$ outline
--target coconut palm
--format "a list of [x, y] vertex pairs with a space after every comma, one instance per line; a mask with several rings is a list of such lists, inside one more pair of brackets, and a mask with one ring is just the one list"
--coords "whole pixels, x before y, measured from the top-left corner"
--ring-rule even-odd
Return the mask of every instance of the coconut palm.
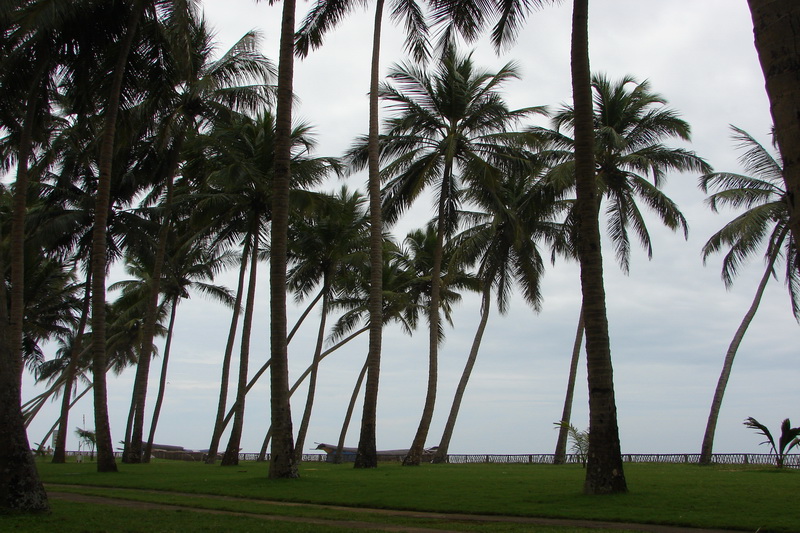
[[743, 263], [764, 248], [765, 271], [758, 285], [752, 302], [729, 345], [715, 391], [702, 444], [700, 463], [710, 464], [716, 425], [735, 356], [748, 327], [754, 317], [770, 277], [775, 275], [775, 269], [779, 259], [784, 259], [787, 285], [794, 315], [800, 321], [800, 277], [797, 266], [797, 249], [790, 235], [790, 221], [789, 198], [784, 187], [783, 168], [780, 158], [773, 157], [768, 150], [745, 131], [732, 126], [733, 137], [742, 153], [740, 161], [746, 174], [720, 172], [702, 175], [698, 185], [705, 192], [713, 191], [705, 201], [715, 213], [721, 207], [742, 208], [746, 210], [711, 237], [703, 247], [704, 263], [709, 256], [728, 248], [722, 264], [722, 278], [726, 287], [730, 288]]
[[600, 197], [596, 182], [594, 137], [588, 32], [588, 0], [574, 0], [572, 22], [571, 69], [574, 109], [576, 212], [578, 218], [577, 235], [577, 250], [581, 269], [582, 313], [587, 341], [587, 361], [590, 414], [590, 436], [584, 492], [590, 494], [627, 492], [627, 488], [622, 465], [613, 383], [613, 377], [602, 266], [598, 212]]
[[[458, 194], [467, 166], [501, 151], [515, 136], [508, 132], [521, 120], [536, 112], [539, 108], [509, 109], [497, 91], [502, 84], [517, 77], [514, 65], [509, 63], [495, 73], [477, 70], [470, 56], [461, 56], [451, 47], [432, 72], [416, 65], [402, 64], [394, 67], [388, 76], [395, 84], [383, 84], [380, 97], [387, 102], [394, 116], [386, 121], [386, 132], [382, 137], [382, 157], [387, 163], [382, 172], [387, 180], [384, 190], [384, 211], [386, 221], [391, 224], [413, 203], [424, 189], [433, 186], [437, 200], [438, 243], [431, 274], [433, 280], [439, 280], [442, 272], [442, 251], [445, 237], [454, 231], [458, 202]], [[429, 380], [423, 414], [405, 464], [418, 465], [435, 406], [438, 357], [440, 290], [439, 283], [434, 281], [430, 301]], [[350, 154], [356, 164], [365, 165], [364, 143]]]
[[297, 217], [290, 226], [290, 237], [289, 258], [291, 267], [288, 275], [289, 287], [301, 298], [309, 296], [319, 284], [322, 294], [321, 315], [315, 350], [313, 355], [306, 403], [295, 444], [295, 462], [299, 463], [302, 458], [302, 452], [313, 406], [319, 362], [322, 351], [331, 299], [338, 293], [348, 289], [342, 282], [352, 277], [351, 273], [364, 258], [362, 253], [367, 247], [368, 220], [363, 207], [365, 200], [361, 194], [349, 191], [343, 186], [337, 194], [322, 204], [321, 208], [304, 217]]
[[164, 193], [161, 229], [156, 240], [152, 292], [144, 324], [141, 354], [135, 381], [135, 416], [131, 438], [126, 440], [126, 450], [122, 457], [128, 462], [148, 461], [149, 457], [141, 453], [146, 397], [155, 310], [158, 301], [160, 272], [163, 267], [173, 199], [173, 181], [177, 173], [185, 138], [192, 130], [206, 128], [214, 122], [228, 117], [234, 111], [253, 110], [266, 103], [269, 92], [267, 85], [273, 76], [273, 67], [267, 59], [257, 52], [258, 35], [252, 32], [245, 35], [217, 60], [212, 60], [214, 49], [211, 34], [202, 19], [190, 11], [177, 18], [177, 23], [167, 24], [167, 40], [175, 74], [174, 79], [169, 79], [170, 88], [157, 96], [153, 104], [160, 114], [158, 145], [169, 146], [162, 158], [167, 162], [162, 171]]
[[481, 167], [485, 178], [473, 180], [474, 185], [466, 191], [465, 198], [476, 210], [463, 214], [467, 228], [450, 243], [461, 260], [478, 265], [477, 275], [483, 284], [479, 323], [445, 426], [442, 437], [433, 458], [434, 463], [445, 462], [463, 396], [478, 354], [483, 335], [488, 321], [493, 288], [499, 312], [504, 315], [508, 307], [508, 300], [514, 285], [518, 285], [526, 302], [538, 311], [541, 305], [540, 280], [544, 273], [544, 264], [537, 241], [541, 240], [556, 241], [561, 233], [560, 224], [553, 222], [553, 215], [558, 213], [561, 203], [552, 200], [539, 183], [542, 165], [512, 165], [502, 161], [498, 168]]
[[[383, 224], [381, 205], [380, 157], [379, 148], [379, 112], [380, 48], [382, 31], [384, 0], [376, 0], [372, 42], [369, 100], [368, 155], [368, 192], [370, 200], [370, 263], [371, 267], [370, 288], [370, 323], [367, 384], [362, 416], [361, 429], [357, 454], [354, 464], [356, 468], [377, 468], [376, 439], [375, 434], [383, 320], [382, 315]], [[321, 46], [325, 34], [329, 31], [358, 4], [350, 0], [318, 0], [298, 30], [297, 53], [304, 57], [311, 47]], [[392, 2], [392, 16], [395, 20], [404, 19], [406, 30], [406, 48], [420, 61], [427, 59], [427, 38], [428, 30], [421, 7], [414, 1], [401, 0]]]
[[[272, 215], [271, 199], [276, 137], [276, 121], [272, 112], [264, 111], [256, 117], [235, 114], [227, 124], [218, 124], [210, 131], [192, 140], [191, 144], [194, 156], [183, 172], [200, 180], [192, 194], [184, 197], [198, 216], [198, 224], [206, 224], [206, 231], [217, 241], [223, 243], [244, 243], [238, 295], [242, 293], [246, 265], [253, 265], [253, 253], [258, 254], [258, 246], [254, 251], [253, 243], [264, 242]], [[313, 205], [319, 195], [305, 191], [332, 172], [341, 172], [340, 165], [335, 158], [310, 156], [316, 146], [312, 128], [306, 124], [298, 124], [292, 132], [292, 165], [293, 169], [291, 203], [298, 209]], [[225, 416], [229, 369], [235, 324], [232, 325], [224, 357], [218, 407], [207, 460], [211, 462], [215, 461], [221, 435], [227, 422]], [[240, 368], [240, 383], [236, 404], [237, 409], [243, 409], [241, 401], [249, 388], [245, 371]], [[251, 271], [248, 293], [255, 289], [255, 273]], [[239, 305], [235, 305], [232, 323], [238, 320]]]
[[[666, 146], [665, 141], [671, 139], [690, 140], [690, 126], [668, 107], [664, 98], [652, 92], [647, 82], [640, 83], [628, 76], [614, 82], [603, 75], [594, 75], [592, 83], [593, 94], [595, 171], [598, 193], [596, 198], [598, 211], [605, 201], [607, 233], [614, 245], [618, 263], [626, 274], [629, 270], [631, 245], [629, 231], [633, 231], [650, 259], [653, 252], [648, 229], [640, 205], [644, 203], [670, 230], [688, 232], [687, 222], [676, 204], [661, 191], [668, 172], [710, 171], [710, 167], [692, 151]], [[574, 129], [575, 112], [573, 107], [567, 105], [553, 116], [555, 131], [538, 130], [551, 144], [562, 149], [552, 153], [563, 161], [556, 165], [548, 178], [560, 194], [572, 188], [575, 182], [575, 140], [567, 134]], [[575, 375], [583, 328], [579, 326], [574, 347], [562, 420], [554, 460], [562, 463], [565, 453]], [[572, 242], [562, 251], [569, 257], [574, 257], [577, 249], [575, 217], [578, 211], [573, 211], [566, 220]], [[578, 322], [584, 321], [582, 311]]]

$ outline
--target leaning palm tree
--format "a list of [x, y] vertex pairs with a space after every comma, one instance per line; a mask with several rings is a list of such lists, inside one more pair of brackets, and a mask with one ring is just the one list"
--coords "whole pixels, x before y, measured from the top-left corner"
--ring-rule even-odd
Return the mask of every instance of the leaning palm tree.
[[[673, 110], [667, 107], [665, 99], [651, 90], [647, 82], [640, 83], [628, 76], [614, 82], [603, 75], [594, 75], [592, 83], [593, 93], [595, 176], [597, 186], [596, 213], [605, 205], [607, 232], [614, 246], [618, 263], [626, 274], [629, 270], [631, 245], [629, 231], [633, 232], [651, 259], [653, 251], [648, 228], [640, 205], [646, 205], [670, 230], [688, 232], [688, 223], [678, 207], [661, 189], [669, 172], [710, 171], [710, 167], [692, 151], [669, 147], [664, 142], [670, 139], [690, 140], [690, 126]], [[553, 120], [555, 130], [536, 130], [556, 148], [551, 154], [558, 162], [547, 178], [559, 196], [571, 190], [575, 185], [575, 140], [568, 135], [575, 127], [575, 109], [567, 105], [555, 114]], [[573, 351], [567, 390], [555, 455], [555, 462], [562, 462], [565, 454], [576, 368], [583, 330], [583, 309]], [[576, 221], [577, 211], [573, 210], [565, 221], [568, 236], [561, 251], [571, 258], [577, 255]]]
[[489, 316], [493, 289], [499, 313], [505, 314], [508, 308], [508, 300], [514, 285], [519, 287], [525, 301], [537, 311], [541, 308], [540, 280], [544, 273], [544, 264], [537, 241], [542, 240], [551, 242], [558, 239], [562, 228], [553, 219], [563, 204], [550, 198], [539, 182], [542, 165], [537, 169], [535, 164], [515, 165], [506, 163], [498, 168], [481, 167], [481, 172], [490, 174], [483, 179], [474, 181], [475, 185], [466, 192], [466, 199], [477, 208], [463, 215], [468, 227], [450, 242], [458, 258], [469, 263], [478, 263], [477, 275], [483, 285], [482, 290], [479, 325], [455, 394], [442, 436], [433, 458], [434, 463], [445, 462], [461, 404], [472, 370], [475, 364]]
[[701, 464], [710, 464], [715, 430], [725, 391], [735, 357], [742, 340], [757, 310], [769, 278], [775, 275], [776, 264], [782, 257], [785, 261], [786, 279], [794, 317], [800, 321], [800, 276], [797, 269], [797, 249], [790, 233], [789, 198], [784, 187], [783, 168], [780, 158], [773, 157], [769, 151], [743, 130], [732, 126], [734, 140], [743, 151], [740, 160], [746, 175], [725, 172], [702, 175], [698, 186], [705, 192], [714, 191], [705, 201], [715, 213], [721, 207], [743, 208], [747, 209], [712, 236], [703, 247], [704, 263], [709, 256], [726, 248], [730, 248], [723, 260], [721, 276], [726, 287], [730, 288], [743, 262], [760, 251], [765, 244], [765, 269], [752, 302], [729, 345], [715, 391], [702, 444], [700, 460]]
[[[502, 84], [517, 77], [516, 67], [511, 62], [495, 73], [477, 70], [470, 55], [460, 56], [452, 46], [442, 57], [435, 70], [429, 71], [417, 65], [403, 64], [393, 67], [389, 76], [395, 85], [385, 84], [381, 87], [381, 98], [387, 102], [395, 115], [386, 121], [387, 132], [382, 136], [382, 157], [387, 163], [382, 172], [387, 180], [384, 190], [384, 211], [386, 221], [391, 224], [430, 186], [434, 187], [437, 204], [437, 243], [431, 275], [433, 282], [430, 301], [429, 372], [426, 400], [419, 426], [404, 464], [419, 465], [435, 404], [438, 361], [440, 286], [443, 244], [446, 236], [452, 234], [456, 226], [458, 195], [463, 180], [469, 179], [465, 171], [468, 166], [496, 155], [517, 136], [510, 131], [522, 120], [541, 109], [537, 108], [509, 109], [500, 96], [499, 89]], [[363, 145], [351, 153], [354, 162], [363, 166], [365, 162]]]
[[288, 279], [290, 288], [301, 298], [308, 296], [320, 285], [322, 297], [320, 322], [312, 362], [306, 403], [295, 443], [295, 462], [299, 464], [302, 458], [302, 452], [314, 402], [319, 363], [322, 352], [331, 299], [347, 289], [341, 282], [353, 277], [350, 273], [356, 270], [359, 263], [363, 261], [369, 229], [367, 216], [363, 207], [365, 200], [361, 194], [342, 187], [339, 192], [322, 203], [321, 208], [304, 217], [297, 217], [290, 226], [291, 244], [289, 248], [290, 269]]

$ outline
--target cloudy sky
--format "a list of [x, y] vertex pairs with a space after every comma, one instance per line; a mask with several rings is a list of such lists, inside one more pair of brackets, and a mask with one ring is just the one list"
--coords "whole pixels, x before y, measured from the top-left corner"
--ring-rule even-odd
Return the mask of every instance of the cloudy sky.
[[[694, 174], [671, 175], [664, 191], [679, 204], [690, 225], [689, 240], [660, 228], [655, 217], [647, 219], [655, 246], [652, 262], [641, 249], [633, 249], [630, 276], [622, 275], [606, 245], [606, 286], [622, 449], [628, 453], [698, 453], [712, 396], [728, 344], [751, 301], [765, 263], [758, 257], [743, 270], [732, 291], [726, 291], [719, 277], [721, 256], [702, 264], [700, 248], [733, 214], [713, 214], [705, 205]], [[594, 0], [590, 17], [591, 65], [615, 79], [628, 74], [649, 82], [693, 127], [692, 148], [719, 171], [740, 171], [728, 126], [733, 123], [769, 146], [770, 115], [761, 73], [752, 42], [752, 26], [745, 0]], [[570, 356], [580, 304], [577, 266], [560, 261], [545, 274], [543, 311], [537, 315], [517, 300], [506, 317], [492, 315], [450, 448], [452, 453], [551, 453], [555, 443], [553, 424], [560, 417]], [[798, 331], [782, 279], [773, 280], [738, 353], [718, 424], [715, 452], [767, 451], [741, 422], [750, 415], [775, 429], [784, 417], [799, 419]], [[315, 125], [322, 155], [340, 155], [356, 135], [366, 132], [371, 13], [358, 12], [331, 34], [323, 48], [296, 65], [297, 117]], [[155, 441], [198, 449], [208, 447], [230, 312], [196, 297], [179, 307], [166, 400]], [[475, 44], [474, 62], [493, 70], [511, 60], [518, 62], [522, 78], [505, 86], [510, 106], [548, 105], [554, 108], [570, 100], [569, 51], [571, 5], [565, 4], [532, 12], [514, 47], [498, 55], [483, 42]], [[427, 336], [422, 329], [413, 338], [391, 329], [385, 332], [378, 432], [378, 448], [409, 447], [422, 410], [427, 371]], [[359, 339], [323, 362], [307, 444], [336, 441], [354, 381], [366, 354], [366, 339]], [[204, 0], [205, 15], [217, 31], [221, 48], [227, 47], [250, 29], [262, 30], [264, 54], [277, 58], [279, 7], [247, 0]], [[436, 446], [478, 321], [477, 298], [469, 298], [458, 308], [441, 352], [439, 395], [428, 444]], [[268, 424], [268, 391], [264, 383], [248, 395], [243, 451], [258, 451]], [[123, 439], [133, 371], [109, 379], [109, 398], [114, 442]], [[268, 281], [263, 268], [250, 368], [259, 367], [268, 357]], [[310, 320], [290, 347], [292, 380], [304, 370], [311, 358], [316, 325]], [[385, 26], [383, 70], [403, 58], [401, 29]], [[586, 376], [581, 364], [572, 422], [580, 428], [588, 426]], [[400, 236], [430, 218], [433, 205], [423, 200], [396, 229]], [[38, 442], [56, 418], [55, 407], [44, 411], [29, 428], [30, 442]], [[74, 408], [70, 426], [93, 425], [89, 396]], [[306, 395], [302, 387], [292, 402], [297, 425]], [[42, 389], [26, 380], [25, 399]], [[350, 177], [349, 185], [364, 188], [364, 175]], [[357, 445], [357, 424], [348, 435], [347, 445]], [[298, 21], [312, 4], [299, 2]], [[151, 381], [151, 399], [157, 387], [157, 365]], [[234, 287], [233, 273], [218, 280]], [[71, 435], [69, 449], [78, 447]]]

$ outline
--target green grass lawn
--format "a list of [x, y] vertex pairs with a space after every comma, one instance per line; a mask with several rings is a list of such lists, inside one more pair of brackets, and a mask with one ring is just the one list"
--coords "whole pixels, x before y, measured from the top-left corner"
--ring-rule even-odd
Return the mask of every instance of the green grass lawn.
[[[263, 503], [212, 499], [200, 495], [221, 495], [249, 499], [331, 504], [358, 507], [600, 520], [750, 530], [789, 532], [800, 530], [800, 506], [795, 504], [800, 486], [800, 471], [768, 467], [626, 464], [626, 473], [630, 494], [609, 496], [586, 496], [581, 493], [584, 470], [579, 466], [477, 464], [473, 465], [426, 465], [411, 468], [387, 463], [374, 470], [354, 470], [351, 465], [304, 463], [299, 480], [268, 480], [266, 463], [243, 463], [238, 467], [223, 467], [193, 463], [162, 461], [144, 465], [121, 465], [119, 474], [97, 474], [93, 463], [54, 465], [42, 461], [39, 466], [44, 483], [85, 486], [64, 490], [208, 508], [277, 515], [399, 523], [398, 519], [345, 511], [275, 506]], [[161, 531], [137, 520], [123, 522], [141, 529], [117, 529], [113, 524], [103, 525], [103, 516], [119, 513], [97, 512], [97, 523], [84, 529], [65, 529], [71, 509], [82, 505], [55, 501], [51, 516], [6, 518], [1, 521], [24, 521], [17, 531], [33, 531], [31, 525], [65, 516], [60, 522], [60, 531]], [[446, 524], [414, 520], [405, 522], [430, 527], [476, 531], [533, 531], [530, 527], [466, 524]], [[212, 526], [201, 516], [198, 531], [250, 531], [249, 518], [241, 516], [242, 524]], [[279, 531], [328, 531], [319, 525], [307, 530], [303, 524], [286, 524]], [[191, 493], [198, 497], [144, 493], [124, 488]], [[183, 511], [181, 521], [197, 514]], [[239, 521], [239, 517], [220, 518], [216, 514], [214, 519]], [[77, 513], [85, 519], [93, 510]], [[180, 522], [184, 531], [196, 529]], [[92, 489], [99, 486], [116, 488]]]

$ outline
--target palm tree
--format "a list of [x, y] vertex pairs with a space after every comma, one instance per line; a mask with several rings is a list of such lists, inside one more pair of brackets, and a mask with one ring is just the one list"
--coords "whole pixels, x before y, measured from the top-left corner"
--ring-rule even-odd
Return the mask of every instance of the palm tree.
[[752, 417], [748, 417], [744, 423], [745, 426], [756, 431], [768, 439], [760, 444], [769, 444], [772, 452], [776, 454], [776, 466], [781, 469], [784, 465], [785, 456], [795, 447], [800, 445], [800, 427], [791, 428], [790, 418], [784, 419], [781, 425], [781, 433], [777, 445], [769, 429]]
[[[470, 56], [462, 57], [451, 47], [442, 58], [434, 72], [428, 72], [419, 66], [402, 64], [393, 68], [389, 76], [398, 87], [386, 84], [381, 87], [381, 98], [388, 102], [395, 116], [386, 121], [387, 131], [382, 138], [382, 157], [389, 162], [382, 171], [388, 180], [384, 190], [385, 219], [392, 224], [428, 185], [434, 185], [437, 199], [438, 240], [431, 275], [434, 281], [430, 301], [429, 378], [425, 404], [419, 426], [404, 464], [419, 465], [435, 404], [438, 359], [440, 290], [438, 281], [442, 273], [442, 252], [445, 236], [451, 234], [455, 227], [460, 181], [467, 178], [466, 167], [501, 151], [515, 137], [507, 133], [515, 124], [539, 109], [535, 108], [509, 110], [497, 91], [503, 83], [517, 77], [514, 64], [507, 64], [494, 74], [476, 69]], [[357, 164], [364, 164], [363, 148], [351, 154]]]
[[[271, 199], [276, 135], [275, 116], [267, 110], [254, 118], [243, 115], [234, 115], [228, 124], [219, 123], [209, 132], [196, 138], [191, 143], [195, 154], [184, 173], [198, 178], [205, 177], [194, 192], [185, 199], [198, 216], [198, 224], [206, 226], [205, 231], [212, 235], [216, 243], [244, 242], [237, 295], [240, 302], [247, 265], [253, 266], [253, 241], [264, 242], [272, 215]], [[292, 131], [292, 178], [291, 203], [298, 208], [315, 205], [318, 195], [303, 189], [317, 183], [331, 172], [341, 172], [337, 159], [326, 157], [309, 157], [316, 145], [311, 126], [299, 123]], [[234, 307], [231, 329], [224, 358], [218, 406], [207, 461], [214, 463], [222, 433], [227, 422], [225, 416], [229, 369], [239, 305]], [[237, 395], [236, 410], [243, 409], [242, 399], [252, 385], [247, 383], [246, 370], [240, 369], [240, 387]], [[251, 271], [250, 291], [255, 289], [255, 273]]]
[[558, 210], [559, 204], [551, 200], [538, 182], [542, 171], [533, 165], [517, 165], [523, 168], [513, 168], [507, 164], [496, 168], [481, 170], [489, 175], [480, 180], [476, 179], [465, 195], [467, 200], [479, 210], [463, 214], [469, 226], [450, 243], [462, 260], [478, 264], [477, 276], [483, 283], [479, 323], [467, 361], [458, 385], [442, 437], [433, 458], [434, 463], [445, 462], [463, 396], [478, 354], [481, 342], [488, 320], [493, 289], [496, 289], [496, 300], [499, 312], [505, 314], [513, 284], [518, 285], [526, 302], [538, 311], [541, 305], [540, 280], [544, 273], [544, 263], [536, 241], [540, 239], [555, 240], [561, 231], [560, 225], [552, 221], [552, 214]]
[[[383, 321], [382, 310], [383, 229], [380, 173], [379, 122], [380, 46], [381, 42], [384, 0], [376, 0], [373, 32], [369, 98], [368, 155], [368, 184], [370, 223], [370, 323], [367, 365], [367, 383], [364, 401], [358, 450], [354, 464], [355, 468], [377, 468], [376, 437], [376, 423]], [[297, 49], [299, 55], [305, 56], [311, 47], [321, 46], [325, 33], [338, 23], [356, 4], [351, 0], [318, 0], [316, 6], [310, 11], [298, 32]], [[393, 19], [404, 18], [406, 27], [406, 48], [410, 50], [415, 58], [421, 61], [427, 57], [427, 28], [422, 11], [414, 0], [393, 2]]]
[[571, 70], [574, 110], [576, 207], [577, 223], [577, 248], [581, 271], [582, 307], [587, 344], [587, 360], [590, 414], [589, 445], [584, 492], [588, 494], [619, 493], [628, 491], [622, 465], [613, 383], [613, 377], [603, 277], [598, 214], [599, 196], [595, 174], [592, 93], [590, 79], [588, 29], [588, 0], [574, 0], [572, 23]]
[[800, 321], [800, 274], [797, 267], [797, 249], [794, 240], [790, 238], [790, 201], [784, 186], [784, 168], [780, 160], [775, 158], [759, 143], [743, 130], [733, 127], [733, 138], [743, 151], [740, 161], [747, 175], [721, 172], [702, 175], [698, 186], [705, 192], [714, 191], [705, 201], [716, 213], [721, 206], [747, 209], [712, 236], [703, 247], [703, 260], [725, 248], [730, 248], [723, 261], [722, 278], [726, 287], [730, 288], [743, 262], [760, 250], [766, 241], [765, 270], [750, 307], [736, 331], [726, 353], [722, 370], [716, 387], [702, 444], [700, 460], [701, 464], [710, 464], [716, 426], [724, 394], [738, 348], [757, 310], [769, 277], [775, 275], [775, 265], [781, 257], [785, 258], [786, 278], [794, 317]]
[[364, 198], [357, 192], [350, 192], [343, 186], [337, 194], [322, 204], [322, 208], [305, 217], [299, 217], [291, 223], [290, 234], [289, 260], [292, 267], [289, 272], [289, 286], [300, 298], [308, 296], [317, 286], [321, 285], [322, 302], [321, 315], [315, 350], [312, 361], [308, 392], [304, 411], [295, 444], [295, 462], [299, 464], [312, 411], [319, 363], [322, 351], [331, 299], [338, 293], [346, 291], [343, 281], [352, 278], [351, 274], [363, 259], [362, 255], [367, 243], [368, 221], [363, 208]]
[[[690, 140], [690, 126], [673, 110], [666, 107], [666, 99], [651, 91], [648, 82], [640, 83], [628, 76], [614, 82], [602, 75], [594, 75], [592, 83], [594, 98], [594, 148], [598, 211], [606, 201], [607, 232], [614, 246], [618, 262], [624, 273], [628, 273], [631, 246], [629, 232], [631, 228], [650, 258], [652, 258], [652, 244], [646, 222], [638, 204], [643, 204], [656, 214], [664, 225], [673, 231], [682, 230], [685, 237], [688, 232], [687, 222], [677, 205], [660, 190], [668, 172], [700, 171], [709, 173], [710, 167], [692, 151], [667, 146], [664, 142], [670, 138]], [[560, 196], [575, 185], [575, 140], [561, 131], [574, 129], [575, 109], [568, 105], [553, 116], [555, 131], [540, 129], [536, 130], [557, 149], [551, 155], [563, 161], [556, 165], [548, 178]], [[555, 462], [562, 462], [565, 453], [575, 375], [583, 328], [581, 323], [576, 334], [565, 401], [555, 455]], [[568, 238], [562, 252], [572, 259], [576, 253], [576, 210], [567, 217]], [[578, 322], [583, 321], [582, 311]]]
[[[245, 35], [218, 60], [212, 61], [211, 57], [214, 51], [211, 34], [203, 21], [191, 11], [177, 15], [177, 22], [171, 24], [167, 21], [170, 57], [175, 63], [175, 79], [169, 80], [172, 86], [154, 102], [161, 116], [159, 127], [163, 130], [161, 143], [170, 146], [163, 158], [168, 162], [163, 170], [164, 194], [161, 227], [155, 245], [152, 292], [144, 323], [141, 354], [135, 381], [135, 415], [131, 439], [126, 442], [125, 460], [129, 462], [149, 461], [149, 457], [141, 454], [147, 384], [152, 346], [155, 310], [158, 304], [159, 285], [163, 266], [173, 200], [173, 181], [177, 173], [184, 141], [189, 132], [228, 117], [233, 111], [254, 109], [267, 102], [268, 92], [267, 84], [273, 76], [273, 67], [266, 58], [257, 52], [258, 35], [252, 32]], [[178, 32], [172, 31], [172, 26], [178, 26]]]
[[[800, 21], [800, 5], [790, 0], [747, 0], [751, 12], [755, 37], [755, 44], [766, 83], [766, 90], [770, 101], [777, 142], [783, 160], [786, 164], [783, 175], [785, 189], [789, 198], [800, 198], [800, 166], [793, 162], [800, 160], [800, 129], [796, 114], [796, 103], [800, 97], [800, 89], [795, 82], [800, 64], [800, 49], [799, 38], [795, 29]], [[791, 228], [796, 248], [800, 249], [800, 211], [794, 199], [788, 204]]]

